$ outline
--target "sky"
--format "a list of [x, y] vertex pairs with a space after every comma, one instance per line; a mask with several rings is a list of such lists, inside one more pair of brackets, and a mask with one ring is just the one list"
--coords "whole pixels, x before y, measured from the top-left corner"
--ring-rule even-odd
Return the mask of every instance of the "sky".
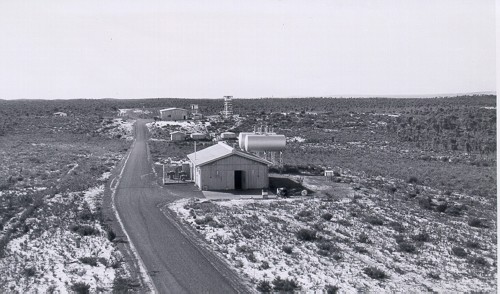
[[269, 97], [419, 95], [495, 91], [496, 65], [495, 1], [431, 0], [368, 0], [364, 1], [312, 0], [230, 0], [96, 1], [48, 0], [44, 1], [0, 0], [0, 99], [140, 98], [153, 97], [218, 98], [226, 95], [237, 97]]

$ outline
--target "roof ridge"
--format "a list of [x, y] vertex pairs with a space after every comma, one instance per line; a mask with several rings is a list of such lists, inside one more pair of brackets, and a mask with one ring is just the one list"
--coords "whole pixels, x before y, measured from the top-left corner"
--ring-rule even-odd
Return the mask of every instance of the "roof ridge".
[[234, 152], [235, 149], [227, 144], [223, 142], [218, 142], [218, 144], [227, 149], [231, 151], [232, 152]]

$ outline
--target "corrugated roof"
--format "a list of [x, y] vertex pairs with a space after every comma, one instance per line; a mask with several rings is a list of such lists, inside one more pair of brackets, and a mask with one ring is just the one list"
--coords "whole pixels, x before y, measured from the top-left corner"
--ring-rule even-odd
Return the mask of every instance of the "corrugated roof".
[[251, 160], [257, 161], [266, 164], [270, 166], [271, 162], [256, 156], [250, 153], [243, 152], [236, 149], [222, 142], [220, 142], [217, 144], [196, 152], [196, 160], [195, 157], [195, 153], [192, 153], [186, 156], [197, 166], [205, 165], [209, 163], [235, 154]]
[[174, 108], [161, 109], [160, 112], [165, 111], [175, 110], [179, 110], [188, 111], [186, 110], [181, 108], [177, 108], [173, 107]]

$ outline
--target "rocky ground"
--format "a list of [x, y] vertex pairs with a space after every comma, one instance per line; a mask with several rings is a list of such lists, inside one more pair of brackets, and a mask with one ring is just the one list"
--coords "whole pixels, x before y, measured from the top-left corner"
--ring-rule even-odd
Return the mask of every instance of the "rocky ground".
[[496, 212], [491, 199], [450, 193], [415, 184], [387, 178], [370, 178], [345, 172], [330, 180], [320, 177], [299, 177], [303, 185], [316, 192], [314, 196], [276, 200], [240, 200], [226, 201], [182, 200], [170, 206], [185, 223], [197, 229], [213, 249], [235, 269], [257, 286], [258, 291], [299, 289], [303, 291], [316, 291], [327, 290], [334, 294], [336, 289], [343, 293], [368, 292], [451, 292], [496, 291]]

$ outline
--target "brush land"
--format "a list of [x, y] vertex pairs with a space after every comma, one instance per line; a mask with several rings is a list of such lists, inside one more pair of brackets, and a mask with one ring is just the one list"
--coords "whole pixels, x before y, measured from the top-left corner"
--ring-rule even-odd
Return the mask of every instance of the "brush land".
[[[31, 292], [35, 289], [48, 292], [80, 291], [103, 292], [138, 289], [139, 282], [134, 279], [118, 248], [116, 235], [107, 225], [102, 212], [103, 198], [109, 177], [130, 146], [135, 118], [154, 118], [162, 108], [177, 107], [189, 109], [189, 104], [197, 104], [205, 119], [178, 124], [151, 121], [149, 147], [154, 162], [161, 163], [183, 160], [186, 154], [193, 152], [194, 141], [170, 142], [171, 131], [203, 132], [215, 135], [225, 131], [247, 132], [260, 125], [272, 127], [275, 132], [287, 135], [287, 148], [283, 155], [284, 167], [271, 167], [275, 178], [286, 178], [314, 193], [300, 198], [301, 189], [292, 192], [292, 198], [261, 201], [226, 201], [182, 200], [169, 206], [185, 224], [197, 230], [212, 250], [260, 292], [278, 291], [389, 292], [408, 290], [447, 292], [495, 291], [497, 242], [496, 227], [496, 96], [480, 95], [449, 98], [409, 99], [234, 99], [235, 119], [227, 121], [218, 115], [222, 107], [222, 100], [186, 99], [19, 101], [0, 101], [0, 266], [5, 274], [0, 277], [0, 288], [6, 292]], [[214, 142], [207, 140], [196, 143], [199, 149], [210, 146]], [[324, 170], [334, 170], [334, 176], [327, 178], [322, 176]], [[53, 116], [58, 110], [67, 113], [67, 117]]]

